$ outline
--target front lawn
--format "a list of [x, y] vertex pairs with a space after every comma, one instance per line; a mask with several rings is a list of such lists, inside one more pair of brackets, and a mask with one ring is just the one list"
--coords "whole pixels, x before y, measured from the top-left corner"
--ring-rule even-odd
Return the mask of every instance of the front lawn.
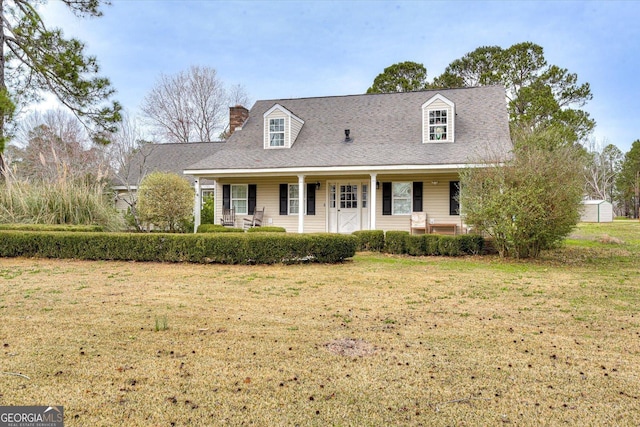
[[494, 257], [400, 257], [360, 252], [353, 260], [338, 265], [236, 266], [0, 258], [0, 405], [64, 405], [66, 426], [269, 425], [414, 425], [437, 426], [464, 425], [636, 425], [640, 416], [640, 261], [640, 222], [581, 225], [566, 246], [534, 261], [509, 261]]

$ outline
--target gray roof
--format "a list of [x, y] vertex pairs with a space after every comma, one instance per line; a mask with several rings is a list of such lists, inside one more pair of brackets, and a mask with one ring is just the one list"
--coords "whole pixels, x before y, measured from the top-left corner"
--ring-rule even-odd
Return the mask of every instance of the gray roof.
[[[342, 166], [449, 165], [475, 163], [490, 156], [503, 155], [511, 151], [508, 117], [504, 87], [499, 86], [384, 94], [369, 94], [344, 96], [291, 99], [263, 100], [256, 102], [249, 112], [249, 116], [241, 130], [237, 130], [213, 155], [189, 165], [187, 170], [206, 174], [206, 170], [325, 167]], [[422, 143], [422, 105], [438, 93], [455, 103], [455, 143]], [[263, 149], [263, 114], [278, 103], [305, 122], [293, 146], [287, 149]], [[351, 142], [344, 142], [344, 129], [350, 129]]]
[[145, 144], [132, 158], [130, 162], [119, 171], [114, 182], [115, 185], [125, 185], [128, 181], [129, 185], [137, 186], [145, 175], [153, 171], [172, 172], [184, 177], [189, 180], [192, 185], [194, 180], [193, 176], [183, 175], [183, 171], [190, 165], [203, 159], [214, 155], [224, 144], [220, 142], [200, 142], [196, 143], [177, 143], [155, 144]]

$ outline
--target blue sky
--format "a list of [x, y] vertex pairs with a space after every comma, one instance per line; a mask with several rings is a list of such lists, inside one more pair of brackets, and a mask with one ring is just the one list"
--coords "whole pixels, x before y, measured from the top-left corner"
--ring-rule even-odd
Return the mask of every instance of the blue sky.
[[79, 19], [67, 12], [61, 2], [53, 0], [42, 10], [49, 27], [61, 27], [67, 35], [86, 41], [88, 53], [97, 56], [104, 76], [108, 76], [118, 91], [116, 98], [133, 114], [160, 74], [176, 73], [193, 65], [212, 66], [226, 84], [243, 84], [252, 100], [340, 95], [364, 93], [384, 67], [403, 61], [415, 61], [425, 65], [430, 80], [443, 72], [450, 62], [483, 45], [496, 45], [506, 48], [516, 43], [530, 41], [543, 46], [547, 61], [578, 74], [579, 83], [590, 82], [593, 98], [584, 108], [598, 122], [594, 136], [599, 143], [614, 143], [625, 153], [640, 134], [640, 2], [636, 1], [258, 1], [239, 2], [204, 0], [112, 0], [112, 5], [104, 9], [104, 16], [97, 19]]

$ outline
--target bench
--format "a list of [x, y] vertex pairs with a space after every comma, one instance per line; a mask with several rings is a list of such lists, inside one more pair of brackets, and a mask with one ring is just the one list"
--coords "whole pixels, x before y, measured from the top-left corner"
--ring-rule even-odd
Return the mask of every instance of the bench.
[[458, 235], [458, 225], [449, 223], [445, 224], [446, 223], [436, 223], [428, 225], [428, 234], [443, 234]]

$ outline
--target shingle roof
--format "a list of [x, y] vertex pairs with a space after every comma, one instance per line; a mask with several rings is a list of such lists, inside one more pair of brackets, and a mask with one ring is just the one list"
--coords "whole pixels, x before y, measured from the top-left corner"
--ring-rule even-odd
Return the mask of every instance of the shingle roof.
[[[249, 112], [249, 117], [241, 129], [236, 131], [213, 155], [188, 166], [189, 171], [244, 169], [290, 168], [345, 166], [434, 165], [451, 165], [475, 162], [490, 155], [503, 154], [511, 150], [507, 109], [504, 88], [499, 86], [384, 94], [371, 94], [329, 97], [265, 100], [256, 102]], [[438, 93], [455, 103], [455, 143], [422, 143], [422, 104]], [[287, 149], [263, 149], [263, 114], [276, 104], [280, 104], [305, 122], [293, 146]], [[350, 129], [351, 143], [344, 142], [344, 129]]]
[[188, 179], [192, 185], [194, 180], [193, 176], [183, 175], [183, 171], [190, 165], [203, 159], [213, 155], [225, 144], [217, 142], [202, 142], [198, 143], [177, 143], [155, 144], [145, 144], [122, 170], [120, 170], [114, 184], [117, 185], [124, 185], [128, 183], [135, 186], [139, 184], [142, 177], [152, 171], [173, 172]]

